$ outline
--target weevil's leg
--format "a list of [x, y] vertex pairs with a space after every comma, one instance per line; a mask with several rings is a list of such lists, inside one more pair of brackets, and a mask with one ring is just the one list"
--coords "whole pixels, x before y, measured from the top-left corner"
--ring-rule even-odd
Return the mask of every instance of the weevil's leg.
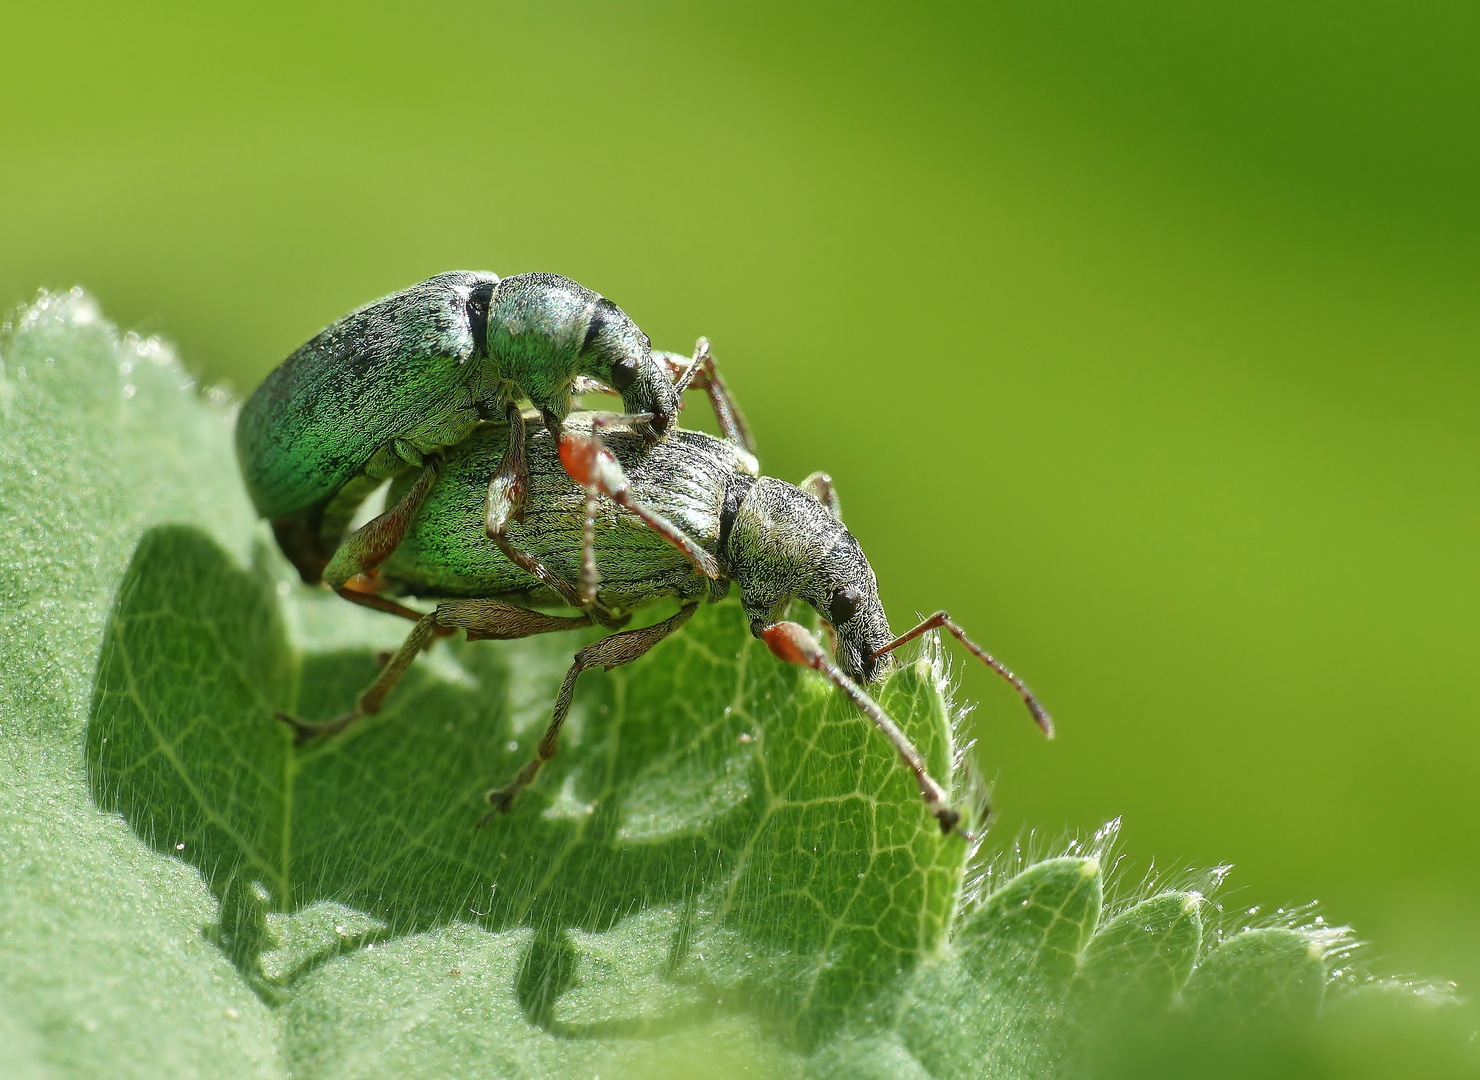
[[638, 659], [659, 642], [687, 622], [697, 609], [697, 603], [690, 603], [666, 620], [648, 627], [617, 633], [593, 643], [577, 652], [558, 693], [550, 722], [537, 747], [536, 756], [523, 766], [511, 783], [487, 792], [486, 799], [495, 808], [478, 821], [480, 827], [486, 824], [495, 813], [507, 812], [518, 793], [533, 782], [543, 765], [557, 754], [559, 736], [572, 702], [576, 682], [583, 671], [598, 666], [610, 670]]
[[580, 592], [583, 603], [592, 603], [596, 598], [600, 577], [595, 558], [595, 539], [596, 517], [599, 505], [599, 492], [593, 487], [587, 487], [584, 500], [582, 538], [582, 565], [580, 585]]
[[[397, 616], [417, 623], [426, 613], [413, 609], [388, 598], [347, 585], [337, 590], [338, 595], [350, 602], [370, 609]], [[445, 626], [437, 626], [435, 633], [439, 636], [445, 637], [453, 633], [453, 628]]]
[[304, 721], [282, 713], [277, 713], [277, 719], [289, 725], [295, 732], [295, 744], [301, 745], [315, 738], [340, 733], [362, 717], [378, 712], [385, 698], [396, 685], [419, 653], [429, 644], [437, 629], [437, 612], [432, 612], [421, 617], [404, 642], [383, 666], [381, 672], [369, 688], [359, 695], [354, 709], [338, 717], [325, 721]]
[[665, 355], [658, 361], [669, 369], [676, 390], [681, 394], [689, 388], [705, 390], [722, 432], [727, 439], [752, 454], [756, 453], [754, 442], [742, 413], [718, 370], [710, 352], [710, 342], [702, 336], [697, 341], [693, 357], [687, 367], [681, 370]]
[[819, 671], [847, 695], [855, 705], [891, 742], [906, 766], [914, 775], [928, 810], [937, 819], [942, 833], [958, 832], [970, 842], [976, 838], [959, 827], [960, 814], [948, 806], [946, 792], [929, 774], [924, 759], [903, 732], [874, 700], [841, 671], [809, 632], [800, 624], [782, 621], [774, 624], [763, 631], [761, 636], [773, 653], [783, 661]]
[[842, 522], [840, 503], [833, 480], [830, 475], [822, 471], [817, 471], [808, 475], [797, 487], [818, 499], [835, 519]]
[[1049, 714], [1032, 693], [1021, 678], [971, 640], [958, 625], [951, 620], [947, 612], [943, 610], [935, 613], [904, 634], [898, 637], [875, 652], [876, 658], [892, 651], [930, 630], [944, 628], [959, 640], [970, 652], [1003, 678], [1014, 688], [1027, 707], [1035, 721], [1050, 739], [1054, 734], [1054, 726]]
[[587, 526], [583, 531], [583, 590], [595, 588], [594, 542], [594, 513], [593, 496], [605, 496], [635, 515], [685, 556], [701, 574], [712, 580], [719, 578], [719, 568], [714, 558], [674, 523], [632, 498], [628, 481], [620, 465], [597, 435], [585, 436], [566, 431], [560, 436], [559, 453], [567, 472], [587, 490]]
[[522, 522], [529, 480], [526, 445], [526, 431], [522, 413], [518, 406], [511, 402], [506, 407], [506, 421], [509, 429], [508, 439], [502, 460], [491, 478], [485, 504], [485, 530], [490, 539], [500, 535], [511, 521]]
[[593, 617], [589, 614], [571, 617], [549, 615], [535, 610], [491, 599], [461, 599], [444, 601], [435, 612], [440, 627], [450, 630], [457, 628], [465, 629], [468, 640], [512, 640], [547, 633], [584, 628], [592, 625]]
[[299, 745], [316, 737], [340, 733], [360, 718], [378, 712], [385, 698], [396, 685], [419, 653], [429, 645], [434, 635], [452, 633], [459, 628], [466, 630], [468, 640], [508, 640], [591, 626], [591, 616], [560, 617], [490, 599], [447, 600], [433, 612], [419, 616], [415, 626], [402, 646], [385, 661], [375, 682], [358, 697], [355, 709], [331, 720], [319, 722], [303, 721], [279, 712], [278, 718], [293, 728]]
[[392, 554], [403, 538], [407, 528], [421, 506], [436, 479], [440, 463], [436, 456], [430, 456], [417, 479], [396, 504], [356, 531], [339, 546], [322, 574], [324, 582], [337, 591], [352, 577], [370, 572]]
[[604, 610], [597, 611], [593, 593], [588, 600], [583, 592], [532, 556], [516, 548], [507, 538], [506, 531], [510, 521], [521, 521], [528, 485], [526, 431], [522, 413], [516, 405], [510, 404], [505, 411], [509, 428], [508, 444], [503, 459], [490, 482], [485, 508], [485, 531], [509, 560], [553, 591], [569, 606], [584, 610], [592, 610], [604, 625], [612, 621]]

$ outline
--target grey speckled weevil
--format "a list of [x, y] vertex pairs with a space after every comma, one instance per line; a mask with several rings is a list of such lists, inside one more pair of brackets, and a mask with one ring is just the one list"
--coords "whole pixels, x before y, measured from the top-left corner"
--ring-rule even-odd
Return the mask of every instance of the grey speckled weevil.
[[[875, 575], [856, 538], [844, 527], [831, 480], [817, 472], [798, 485], [755, 475], [754, 461], [740, 442], [678, 428], [653, 445], [629, 419], [577, 412], [568, 416], [561, 433], [504, 423], [482, 425], [452, 450], [376, 579], [384, 609], [416, 621], [415, 628], [349, 713], [318, 724], [285, 717], [304, 741], [338, 732], [376, 710], [409, 666], [439, 631], [461, 628], [472, 639], [511, 639], [592, 625], [590, 610], [575, 616], [551, 615], [525, 605], [559, 603], [566, 598], [492, 545], [483, 527], [483, 500], [495, 460], [508, 457], [511, 441], [519, 439], [530, 477], [529, 513], [509, 530], [512, 541], [568, 580], [580, 577], [584, 591], [616, 615], [659, 600], [676, 600], [679, 612], [651, 626], [614, 633], [580, 649], [559, 690], [552, 718], [534, 757], [510, 783], [487, 793], [496, 810], [505, 810], [555, 753], [579, 674], [592, 666], [615, 667], [635, 660], [690, 619], [700, 601], [715, 601], [737, 584], [751, 630], [782, 661], [815, 669], [831, 680], [891, 740], [944, 833], [957, 829], [961, 818], [913, 745], [863, 687], [889, 671], [896, 648], [931, 629], [943, 628], [1012, 684], [1044, 731], [1052, 735], [1051, 719], [1020, 679], [972, 642], [942, 611], [900, 636], [893, 635], [880, 602]], [[831, 654], [802, 626], [784, 618], [792, 600], [805, 601], [830, 627], [835, 644]], [[704, 552], [717, 566], [715, 577], [698, 576], [676, 537]], [[435, 610], [424, 614], [388, 599], [397, 595], [441, 599]]]

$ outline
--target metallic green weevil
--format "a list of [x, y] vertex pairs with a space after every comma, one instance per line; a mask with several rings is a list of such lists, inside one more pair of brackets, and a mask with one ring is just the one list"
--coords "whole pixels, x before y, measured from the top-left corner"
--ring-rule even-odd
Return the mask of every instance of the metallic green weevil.
[[[889, 737], [945, 833], [961, 820], [905, 735], [861, 686], [876, 681], [892, 666], [894, 649], [933, 628], [944, 628], [1012, 684], [1046, 733], [1053, 734], [1049, 717], [1019, 678], [969, 640], [945, 612], [938, 612], [898, 638], [891, 633], [869, 561], [843, 524], [829, 477], [816, 472], [799, 486], [755, 474], [753, 460], [740, 443], [678, 428], [654, 445], [628, 419], [579, 412], [569, 416], [558, 441], [549, 431], [506, 424], [483, 424], [450, 452], [398, 547], [382, 564], [375, 584], [389, 594], [441, 599], [438, 608], [425, 614], [387, 602], [387, 609], [417, 621], [413, 631], [348, 714], [318, 724], [285, 717], [303, 741], [341, 731], [364, 715], [374, 713], [418, 654], [439, 632], [461, 627], [471, 639], [508, 639], [591, 626], [593, 615], [553, 616], [525, 605], [561, 602], [564, 597], [504, 555], [483, 529], [483, 498], [495, 460], [507, 455], [511, 438], [522, 438], [530, 479], [527, 515], [508, 529], [513, 542], [569, 581], [578, 576], [608, 610], [619, 614], [659, 600], [676, 600], [679, 612], [651, 626], [613, 633], [578, 651], [557, 696], [552, 718], [534, 757], [509, 784], [488, 793], [489, 803], [503, 811], [554, 754], [579, 674], [591, 666], [616, 667], [635, 660], [690, 619], [700, 602], [718, 600], [736, 583], [752, 631], [781, 660], [819, 670]], [[804, 627], [783, 618], [793, 598], [809, 603], [832, 628], [835, 655], [830, 655]], [[712, 580], [695, 575], [690, 561], [667, 534], [678, 535], [713, 558], [720, 572]], [[409, 478], [390, 491], [394, 500]]]
[[[616, 304], [569, 279], [552, 274], [530, 273], [503, 278], [485, 272], [446, 272], [351, 312], [302, 346], [269, 375], [244, 405], [235, 430], [239, 464], [257, 512], [271, 521], [279, 544], [307, 584], [324, 580], [339, 591], [355, 575], [370, 572], [391, 551], [435, 478], [440, 451], [463, 440], [481, 419], [501, 419], [517, 429], [525, 423], [517, 404], [527, 397], [557, 437], [576, 393], [600, 388], [620, 394], [627, 413], [643, 416], [638, 428], [649, 441], [659, 439], [678, 415], [680, 393], [690, 385], [707, 389], [723, 424], [745, 442], [749, 438], [702, 341], [692, 361], [652, 352], [648, 338]], [[524, 512], [528, 477], [519, 439], [489, 479], [482, 526], [508, 557], [571, 602], [581, 602], [573, 587], [506, 540], [505, 532]], [[346, 539], [344, 535], [358, 506], [381, 482], [416, 468], [422, 475], [387, 512]], [[694, 564], [707, 577], [718, 572], [706, 555]]]

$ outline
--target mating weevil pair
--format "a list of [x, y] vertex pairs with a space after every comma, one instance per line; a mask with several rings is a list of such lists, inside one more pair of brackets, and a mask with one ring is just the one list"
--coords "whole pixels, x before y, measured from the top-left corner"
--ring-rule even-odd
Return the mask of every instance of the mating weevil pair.
[[[526, 398], [538, 409], [548, 430], [558, 436], [577, 392], [607, 388], [620, 394], [627, 413], [641, 416], [646, 439], [657, 440], [676, 420], [681, 393], [691, 385], [707, 389], [725, 429], [746, 444], [749, 435], [702, 342], [692, 361], [652, 352], [648, 337], [611, 301], [561, 276], [534, 272], [501, 279], [487, 273], [449, 272], [355, 310], [310, 340], [269, 375], [244, 406], [235, 431], [239, 463], [256, 510], [271, 521], [280, 546], [309, 585], [323, 580], [339, 591], [354, 576], [372, 571], [395, 546], [436, 473], [435, 453], [462, 441], [481, 419], [502, 419], [518, 430], [525, 422], [517, 404]], [[576, 607], [583, 604], [575, 589], [506, 540], [507, 526], [523, 516], [529, 477], [516, 442], [490, 480], [484, 511], [484, 529], [507, 556]], [[379, 484], [409, 468], [421, 468], [424, 476], [391, 509], [346, 539], [345, 532], [359, 505]], [[671, 540], [708, 577], [716, 576], [712, 562], [677, 535]]]
[[[941, 611], [898, 638], [890, 632], [870, 564], [841, 520], [829, 478], [816, 473], [799, 486], [759, 475], [749, 438], [702, 345], [687, 368], [647, 351], [647, 339], [612, 305], [601, 321], [620, 324], [645, 388], [622, 400], [635, 417], [569, 411], [579, 377], [622, 391], [605, 349], [567, 348], [576, 336], [559, 318], [525, 319], [525, 333], [550, 339], [522, 344], [518, 355], [554, 357], [545, 371], [503, 364], [510, 348], [489, 329], [483, 369], [463, 384], [447, 379], [435, 423], [407, 406], [407, 394], [389, 394], [398, 363], [422, 371], [432, 338], [444, 358], [458, 342], [456, 305], [490, 276], [450, 273], [354, 313], [288, 358], [296, 374], [267, 382], [245, 409], [237, 447], [259, 510], [273, 520], [280, 543], [307, 581], [320, 575], [349, 599], [416, 621], [411, 633], [349, 713], [318, 724], [285, 717], [303, 740], [335, 733], [377, 709], [422, 649], [438, 635], [462, 628], [470, 640], [518, 638], [600, 624], [619, 628], [635, 607], [671, 597], [680, 605], [677, 614], [650, 626], [616, 632], [577, 651], [534, 757], [510, 783], [487, 794], [495, 809], [505, 810], [553, 755], [581, 671], [630, 663], [687, 622], [701, 601], [722, 599], [734, 581], [752, 630], [780, 660], [818, 670], [843, 691], [895, 746], [944, 833], [958, 828], [960, 819], [914, 746], [862, 687], [886, 674], [898, 647], [931, 629], [943, 627], [1014, 686], [1046, 733], [1053, 733], [1048, 716], [1020, 680], [976, 645]], [[353, 396], [356, 416], [374, 414], [383, 443], [356, 430], [339, 458], [323, 453], [298, 467], [289, 459], [293, 432], [312, 430], [319, 441], [329, 438], [332, 418], [309, 397], [274, 412], [283, 387], [338, 386], [358, 370], [375, 371], [382, 417], [374, 394], [334, 396], [330, 410]], [[727, 437], [722, 439], [674, 426], [678, 392], [701, 371]], [[394, 477], [385, 513], [337, 547], [355, 506], [386, 476]], [[835, 658], [784, 612], [794, 598], [809, 603], [834, 630]], [[550, 309], [568, 312], [568, 296], [596, 296], [554, 275], [522, 275], [543, 282]], [[258, 496], [275, 488], [257, 477], [300, 477], [299, 504]], [[516, 304], [489, 303], [489, 322], [515, 322], [519, 303], [533, 304], [523, 285]], [[544, 430], [527, 426], [515, 396], [522, 390], [545, 416]], [[346, 567], [375, 571], [373, 593], [347, 587]], [[422, 293], [435, 282], [453, 283], [451, 307], [429, 304]], [[493, 400], [505, 412], [501, 422], [477, 422], [480, 400]], [[417, 612], [390, 597], [438, 598], [434, 612]], [[564, 603], [581, 611], [575, 616], [550, 615], [526, 605]], [[671, 398], [652, 381], [653, 373], [667, 380]]]

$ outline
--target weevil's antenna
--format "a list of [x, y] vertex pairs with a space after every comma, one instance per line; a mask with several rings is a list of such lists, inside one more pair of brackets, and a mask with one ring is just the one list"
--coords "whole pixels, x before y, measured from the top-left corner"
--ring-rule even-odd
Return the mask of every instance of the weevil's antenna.
[[819, 671], [847, 695], [855, 705], [891, 742], [916, 779], [928, 809], [939, 822], [942, 833], [958, 832], [968, 843], [975, 843], [976, 836], [959, 827], [960, 814], [948, 806], [946, 792], [929, 774], [925, 761], [904, 733], [873, 699], [841, 671], [808, 630], [796, 623], [783, 621], [772, 625], [763, 632], [763, 638], [772, 652], [783, 661]]
[[941, 610], [928, 617], [912, 629], [874, 652], [875, 658], [890, 652], [930, 630], [944, 628], [959, 640], [969, 651], [1013, 686], [1025, 704], [1038, 725], [1049, 739], [1054, 738], [1054, 725], [1051, 717], [1022, 680], [1003, 664], [971, 640], [957, 624], [952, 621], [946, 611]]

